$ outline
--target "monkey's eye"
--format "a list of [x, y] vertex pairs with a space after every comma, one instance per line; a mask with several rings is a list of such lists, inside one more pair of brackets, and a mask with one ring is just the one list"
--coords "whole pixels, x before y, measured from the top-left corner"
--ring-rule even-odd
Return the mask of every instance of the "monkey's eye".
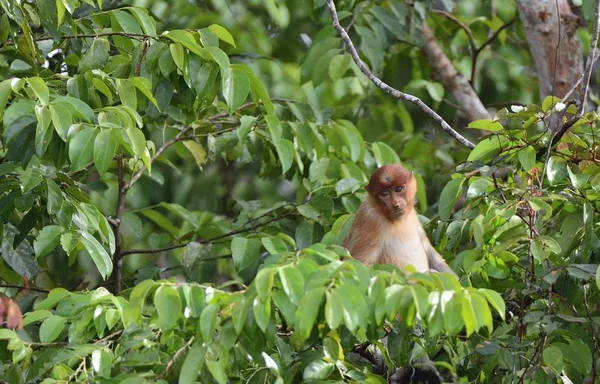
[[403, 186], [397, 186], [395, 189], [395, 190], [397, 193], [401, 192], [404, 188]]
[[387, 197], [389, 193], [387, 191], [383, 191], [380, 193], [380, 197]]

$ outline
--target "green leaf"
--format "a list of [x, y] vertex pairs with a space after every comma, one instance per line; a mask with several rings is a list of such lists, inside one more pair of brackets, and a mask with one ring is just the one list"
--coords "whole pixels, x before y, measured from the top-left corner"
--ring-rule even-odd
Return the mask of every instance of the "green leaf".
[[71, 296], [70, 292], [63, 288], [53, 288], [50, 292], [46, 298], [40, 302], [34, 303], [34, 309], [36, 310], [49, 309], [54, 307], [58, 303], [66, 297]]
[[33, 244], [36, 258], [42, 257], [48, 254], [56, 248], [60, 243], [60, 236], [66, 231], [63, 227], [55, 225], [50, 225], [45, 227], [40, 231]]
[[263, 333], [266, 333], [271, 317], [272, 310], [271, 309], [271, 298], [262, 299], [259, 297], [254, 298], [253, 307], [254, 315], [256, 323]]
[[250, 266], [254, 265], [258, 261], [260, 256], [261, 242], [259, 239], [250, 239], [239, 237], [233, 239], [231, 244], [232, 256], [237, 269], [241, 271]]
[[303, 379], [308, 382], [309, 381], [324, 381], [329, 378], [336, 368], [335, 364], [321, 360], [317, 360], [308, 364], [304, 370], [303, 375]]
[[132, 82], [127, 79], [116, 79], [116, 84], [118, 93], [121, 101], [123, 105], [127, 106], [135, 110], [137, 109], [137, 98], [136, 89]]
[[62, 96], [55, 99], [52, 104], [61, 106], [65, 107], [69, 111], [72, 116], [76, 116], [82, 118], [85, 122], [91, 123], [95, 121], [95, 116], [94, 112], [90, 106], [84, 102], [76, 98], [68, 96]]
[[184, 145], [192, 155], [195, 161], [198, 168], [202, 169], [203, 165], [207, 163], [208, 160], [206, 151], [203, 146], [199, 143], [195, 141], [191, 140], [187, 140], [183, 141]]
[[282, 130], [279, 119], [276, 116], [272, 115], [266, 115], [265, 118], [269, 131], [272, 143], [276, 146], [280, 142], [282, 134]]
[[522, 167], [525, 171], [529, 172], [531, 169], [535, 164], [536, 158], [536, 154], [535, 149], [531, 146], [527, 146], [527, 147], [523, 149], [518, 152], [518, 157]]
[[[345, 120], [340, 120], [337, 125], [335, 123], [334, 128], [338, 134], [343, 140], [345, 145], [348, 149], [350, 153], [351, 161], [356, 162], [360, 160], [364, 157], [365, 149], [365, 142], [359, 130], [350, 122]], [[377, 149], [381, 152], [381, 148]]]
[[150, 290], [154, 288], [156, 284], [153, 280], [145, 280], [135, 286], [132, 290], [129, 297], [129, 301], [131, 305], [131, 317], [134, 322], [138, 322], [140, 321], [146, 298], [150, 291]]
[[215, 304], [210, 304], [204, 308], [200, 317], [199, 322], [200, 330], [203, 340], [208, 343], [208, 342], [212, 341], [217, 325], [218, 315], [219, 306]]
[[26, 325], [31, 324], [47, 318], [53, 315], [51, 311], [47, 310], [43, 309], [45, 310], [38, 310], [26, 313], [24, 316], [23, 321], [23, 326], [28, 326]]
[[85, 248], [87, 250], [99, 271], [100, 275], [104, 278], [108, 277], [112, 272], [113, 267], [111, 258], [106, 251], [102, 246], [93, 236], [88, 233], [84, 231], [78, 231], [81, 236], [81, 241]]
[[[1, 117], [5, 109], [8, 99], [11, 95], [12, 93], [12, 89], [11, 84], [12, 80], [8, 79], [1, 82], [0, 83], [0, 117]], [[6, 16], [4, 13], [3, 17]]]
[[173, 237], [177, 238], [179, 235], [179, 228], [173, 225], [173, 223], [165, 216], [159, 212], [151, 209], [143, 209], [141, 212], [142, 214], [151, 220], [160, 227], [168, 231]]
[[179, 375], [178, 384], [195, 384], [199, 373], [204, 363], [207, 347], [201, 343], [196, 340], [188, 352], [180, 371]]
[[82, 128], [80, 131], [76, 132], [69, 142], [69, 158], [71, 162], [71, 169], [75, 171], [83, 169], [88, 163], [92, 159], [94, 143], [98, 130], [93, 128]]
[[438, 213], [441, 220], [448, 220], [453, 212], [455, 203], [458, 198], [462, 192], [462, 186], [466, 179], [462, 175], [461, 177], [450, 180], [446, 185], [442, 191], [439, 202], [439, 209]]
[[258, 272], [254, 281], [257, 293], [260, 298], [264, 300], [270, 295], [273, 287], [274, 281], [274, 276], [277, 271], [273, 268], [266, 267], [262, 269]]
[[154, 19], [148, 14], [148, 10], [141, 7], [132, 7], [124, 8], [131, 12], [141, 26], [145, 34], [152, 36], [156, 36], [157, 35], [156, 31], [156, 27]]
[[341, 297], [339, 295], [335, 290], [331, 290], [326, 292], [325, 314], [325, 318], [328, 325], [331, 329], [337, 329], [341, 325], [343, 318], [343, 310], [344, 310]]
[[186, 299], [187, 305], [191, 312], [193, 317], [199, 317], [201, 314], [205, 305], [205, 294], [204, 289], [198, 286], [194, 285], [188, 285], [183, 287], [184, 289], [184, 295]]
[[178, 68], [183, 71], [185, 68], [185, 55], [183, 46], [179, 43], [173, 43], [169, 45], [169, 49], [171, 54], [171, 56], [177, 67]]
[[235, 41], [234, 40], [232, 36], [226, 29], [221, 26], [217, 24], [213, 24], [208, 27], [220, 40], [221, 40], [229, 44], [234, 47], [236, 47]]
[[599, 265], [597, 270], [596, 273], [596, 283], [598, 288], [600, 289], [600, 265]]
[[543, 362], [553, 368], [557, 372], [561, 372], [564, 367], [564, 361], [562, 352], [559, 347], [552, 345], [544, 350], [543, 355]]
[[285, 139], [281, 139], [276, 146], [277, 154], [278, 154], [282, 169], [282, 174], [284, 174], [290, 169], [294, 159], [295, 149], [293, 143]]
[[66, 325], [67, 319], [61, 316], [53, 315], [53, 316], [46, 318], [40, 327], [39, 332], [39, 338], [42, 343], [50, 343], [56, 340]]
[[96, 77], [95, 76], [92, 80], [92, 82], [93, 86], [100, 92], [107, 97], [109, 103], [112, 103], [113, 99], [113, 94], [109, 87], [104, 83], [104, 81]]
[[102, 69], [110, 57], [109, 52], [110, 48], [110, 44], [106, 38], [95, 38], [92, 44], [88, 49], [84, 55], [79, 63], [79, 72], [81, 73], [95, 69]]
[[91, 364], [94, 371], [101, 377], [110, 378], [113, 360], [111, 353], [107, 350], [103, 348], [104, 349], [97, 349], [92, 352], [91, 359]]
[[35, 111], [38, 123], [36, 128], [35, 147], [36, 154], [40, 157], [45, 153], [51, 141], [53, 134], [53, 130], [48, 129], [50, 125], [51, 121], [51, 114], [50, 110], [46, 107], [36, 106]]
[[101, 177], [107, 171], [118, 149], [118, 141], [116, 133], [113, 129], [103, 129], [96, 137], [94, 143], [94, 164]]
[[176, 326], [180, 316], [182, 315], [182, 302], [179, 293], [176, 288], [168, 285], [162, 285], [155, 290], [154, 299], [154, 304], [156, 308], [158, 316], [158, 325], [163, 333], [172, 329]]
[[378, 168], [386, 164], [402, 164], [399, 157], [395, 150], [394, 150], [388, 145], [382, 142], [374, 142], [372, 145], [372, 150], [376, 160]]
[[505, 304], [500, 294], [495, 291], [488, 289], [481, 288], [479, 290], [485, 297], [489, 303], [498, 313], [503, 320], [505, 319], [506, 309]]
[[49, 102], [49, 90], [47, 86], [45, 81], [40, 77], [32, 77], [25, 79], [35, 94], [43, 105], [48, 104]]
[[467, 127], [470, 128], [490, 131], [491, 132], [499, 132], [503, 131], [503, 127], [499, 122], [487, 119], [479, 119], [481, 120], [476, 120], [469, 123]]
[[59, 104], [49, 104], [49, 110], [51, 115], [51, 119], [55, 130], [61, 139], [66, 143], [69, 128], [73, 123], [73, 118], [71, 114], [67, 108]]
[[240, 125], [238, 129], [236, 131], [238, 138], [239, 141], [242, 142], [244, 141], [257, 119], [256, 117], [252, 116], [245, 115], [240, 118]]
[[160, 111], [160, 107], [159, 107], [157, 102], [152, 93], [151, 89], [152, 85], [148, 79], [141, 77], [134, 77], [129, 79], [132, 84], [153, 103], [156, 108]]
[[291, 302], [296, 305], [298, 304], [304, 292], [304, 286], [305, 282], [302, 273], [298, 269], [293, 266], [286, 266], [278, 270], [282, 286], [284, 291], [287, 295]]
[[237, 108], [241, 106], [247, 98], [250, 90], [250, 82], [248, 76], [242, 71], [236, 68], [225, 68], [222, 73], [222, 91], [226, 102], [229, 107], [229, 112], [233, 113]]
[[467, 338], [474, 332], [478, 329], [477, 319], [475, 309], [472, 304], [470, 298], [465, 294], [462, 298], [462, 317], [464, 321], [466, 328], [466, 332]]
[[544, 113], [551, 109], [556, 103], [560, 102], [560, 98], [559, 98], [555, 96], [546, 96], [542, 103], [542, 110]]
[[481, 140], [471, 152], [468, 157], [466, 161], [473, 161], [488, 162], [494, 159], [496, 155], [498, 155], [501, 149], [506, 143], [506, 139], [502, 136], [494, 136]]
[[232, 315], [231, 315], [235, 331], [239, 335], [243, 328], [248, 315], [249, 310], [252, 303], [252, 301], [247, 299], [243, 296], [239, 296], [234, 302], [232, 311]]
[[302, 343], [307, 340], [310, 335], [319, 311], [324, 292], [324, 287], [318, 287], [309, 291], [301, 298], [297, 308], [295, 316], [296, 320], [295, 325], [295, 334], [300, 342]]
[[487, 327], [489, 334], [493, 333], [493, 322], [491, 312], [487, 304], [486, 300], [482, 297], [476, 294], [472, 294], [470, 297], [473, 308], [476, 316], [477, 322], [477, 328]]
[[151, 160], [148, 153], [146, 146], [146, 139], [141, 129], [133, 127], [130, 127], [125, 130], [130, 141], [135, 156], [141, 159], [149, 172], [151, 172]]
[[578, 189], [580, 189], [584, 187], [588, 181], [589, 179], [589, 175], [583, 174], [577, 174], [573, 173], [570, 166], [567, 166], [567, 170], [572, 186]]
[[352, 57], [348, 54], [340, 54], [333, 56], [329, 64], [329, 68], [328, 69], [330, 78], [335, 82], [337, 80], [343, 77], [352, 63]]

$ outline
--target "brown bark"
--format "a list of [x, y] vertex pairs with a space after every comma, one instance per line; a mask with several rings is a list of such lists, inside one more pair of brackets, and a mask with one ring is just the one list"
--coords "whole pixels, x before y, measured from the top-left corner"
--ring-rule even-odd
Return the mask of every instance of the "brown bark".
[[[535, 64], [539, 80], [540, 100], [543, 100], [546, 96], [553, 95], [561, 98], [567, 94], [572, 86], [579, 80], [583, 72], [583, 58], [580, 48], [580, 44], [575, 34], [579, 24], [579, 17], [572, 12], [566, 0], [517, 0], [520, 17], [527, 36], [531, 54]], [[577, 87], [571, 96], [574, 100], [582, 100], [582, 92], [581, 87]]]
[[425, 40], [424, 46], [422, 48], [428, 62], [432, 68], [437, 78], [447, 91], [450, 91], [457, 103], [461, 106], [469, 121], [481, 119], [490, 119], [491, 117], [478, 96], [465, 76], [458, 72], [454, 67], [449, 59], [444, 53], [431, 30], [426, 23], [423, 29]]

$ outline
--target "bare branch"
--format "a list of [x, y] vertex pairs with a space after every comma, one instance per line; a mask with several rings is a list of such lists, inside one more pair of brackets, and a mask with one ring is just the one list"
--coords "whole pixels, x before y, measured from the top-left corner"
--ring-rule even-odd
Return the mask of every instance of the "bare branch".
[[390, 86], [374, 75], [361, 60], [357, 51], [352, 41], [344, 28], [340, 25], [336, 9], [333, 0], [327, 0], [328, 5], [332, 19], [333, 25], [336, 30], [340, 35], [347, 47], [352, 58], [363, 74], [372, 82], [377, 86], [386, 92], [399, 99], [413, 103], [440, 125], [443, 130], [459, 142], [465, 146], [472, 149], [475, 145], [456, 131], [440, 116], [416, 96], [404, 93]]
[[450, 91], [456, 100], [460, 102], [463, 107], [465, 115], [468, 120], [489, 119], [491, 116], [484, 106], [479, 97], [467, 79], [459, 72], [455, 68], [440, 46], [428, 25], [424, 22], [423, 29], [425, 40], [422, 50], [425, 55], [437, 78], [444, 87]]
[[0, 288], [13, 288], [25, 290], [28, 289], [28, 290], [46, 293], [50, 292], [50, 290], [49, 289], [36, 287], [20, 285], [16, 284], [0, 284]]

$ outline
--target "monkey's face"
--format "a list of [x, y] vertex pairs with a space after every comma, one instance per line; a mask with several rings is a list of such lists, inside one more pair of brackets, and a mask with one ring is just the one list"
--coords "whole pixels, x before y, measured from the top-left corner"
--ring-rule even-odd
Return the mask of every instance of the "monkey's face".
[[389, 217], [396, 219], [402, 217], [406, 213], [409, 208], [407, 202], [405, 186], [394, 186], [394, 187], [380, 191], [377, 197], [378, 200], [388, 214]]
[[377, 205], [385, 216], [392, 220], [396, 220], [402, 217], [413, 208], [416, 191], [416, 182], [413, 173], [396, 164], [391, 164], [380, 167], [372, 176], [366, 189], [376, 202]]

